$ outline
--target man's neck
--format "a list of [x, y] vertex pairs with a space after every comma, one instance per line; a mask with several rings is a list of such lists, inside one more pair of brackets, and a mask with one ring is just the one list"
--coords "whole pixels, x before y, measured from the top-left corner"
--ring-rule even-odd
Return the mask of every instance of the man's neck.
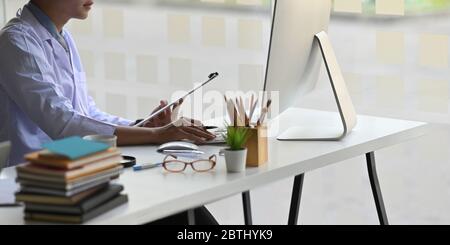
[[50, 4], [49, 5], [47, 1], [32, 1], [33, 5], [34, 4], [42, 10], [52, 21], [57, 29], [59, 33], [61, 33], [64, 26], [69, 20], [70, 18], [65, 16], [59, 11], [53, 7], [54, 6]]

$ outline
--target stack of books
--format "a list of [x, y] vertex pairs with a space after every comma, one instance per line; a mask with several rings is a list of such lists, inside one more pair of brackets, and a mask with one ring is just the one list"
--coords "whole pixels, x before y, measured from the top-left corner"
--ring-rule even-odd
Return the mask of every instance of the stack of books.
[[121, 164], [122, 158], [119, 150], [100, 143], [85, 141], [77, 137], [73, 137], [45, 145], [42, 151], [31, 153], [25, 156], [27, 163], [17, 167], [17, 181], [21, 185], [20, 192], [16, 193], [16, 202], [25, 202], [25, 220], [38, 221], [69, 223], [83, 223], [106, 212], [127, 202], [128, 196], [120, 193], [125, 189], [120, 185], [111, 183], [112, 180], [118, 178], [123, 168]]

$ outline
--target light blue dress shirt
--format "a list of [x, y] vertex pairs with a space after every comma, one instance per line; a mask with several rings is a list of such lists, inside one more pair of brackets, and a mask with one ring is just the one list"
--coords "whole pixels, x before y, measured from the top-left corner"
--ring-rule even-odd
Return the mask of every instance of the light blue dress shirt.
[[60, 33], [67, 45], [69, 53], [49, 30], [45, 28], [30, 10], [28, 6], [24, 6], [22, 13], [8, 23], [0, 32], [0, 141], [11, 141], [12, 149], [7, 166], [12, 166], [23, 162], [24, 154], [41, 149], [42, 144], [54, 140], [76, 135], [81, 136], [96, 134], [113, 135], [117, 125], [132, 125], [132, 121], [108, 114], [98, 109], [93, 100], [87, 93], [85, 73], [74, 40], [68, 31], [64, 30]]

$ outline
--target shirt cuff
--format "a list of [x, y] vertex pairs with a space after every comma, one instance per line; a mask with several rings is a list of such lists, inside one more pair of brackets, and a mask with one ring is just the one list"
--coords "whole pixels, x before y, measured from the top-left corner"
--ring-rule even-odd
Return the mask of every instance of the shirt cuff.
[[[63, 135], [77, 135], [82, 136], [98, 134], [101, 135], [114, 135], [117, 126], [109, 123], [98, 121], [94, 119], [87, 117], [79, 116], [79, 117], [78, 120], [72, 120], [69, 126], [64, 131]], [[76, 124], [75, 125], [72, 123], [76, 122]]]
[[117, 125], [122, 126], [127, 126], [134, 125], [134, 121], [126, 119], [120, 118], [118, 121]]

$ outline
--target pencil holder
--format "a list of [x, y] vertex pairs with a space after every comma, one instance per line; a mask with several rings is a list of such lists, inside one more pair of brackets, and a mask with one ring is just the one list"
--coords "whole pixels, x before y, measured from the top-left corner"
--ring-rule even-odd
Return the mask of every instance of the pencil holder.
[[268, 135], [266, 126], [259, 126], [254, 128], [249, 128], [249, 137], [246, 145], [247, 151], [247, 158], [246, 165], [250, 167], [257, 167], [267, 163], [268, 159]]

